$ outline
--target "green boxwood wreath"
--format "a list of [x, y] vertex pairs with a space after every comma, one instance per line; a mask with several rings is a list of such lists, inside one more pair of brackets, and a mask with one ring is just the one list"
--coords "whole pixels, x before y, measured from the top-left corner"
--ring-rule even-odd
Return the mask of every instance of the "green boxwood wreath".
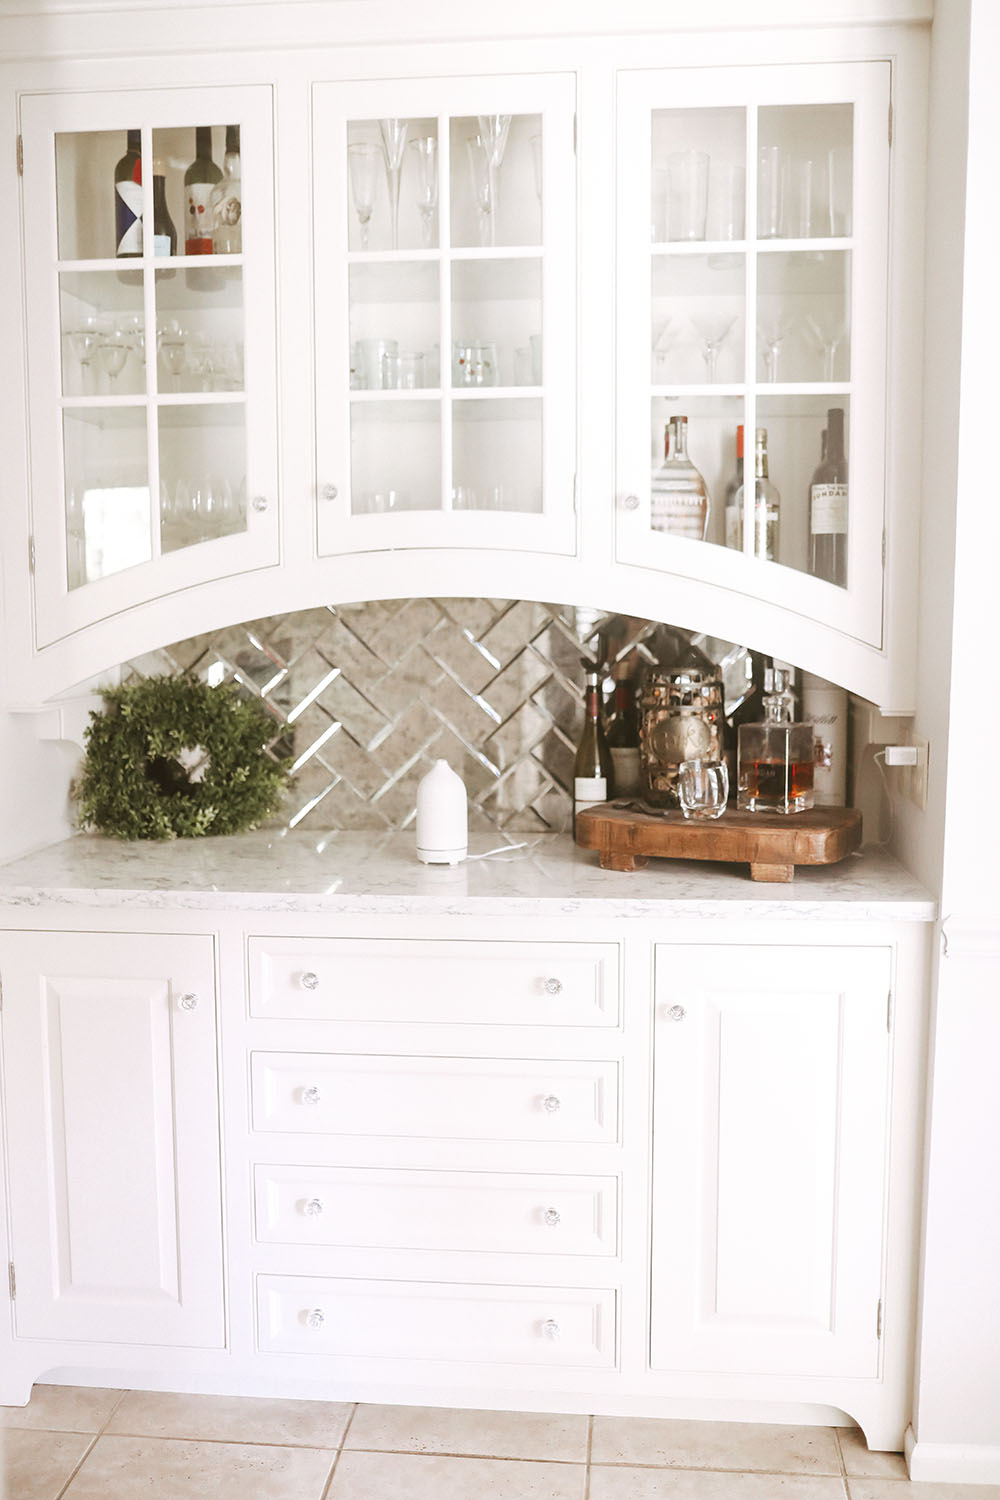
[[85, 761], [75, 789], [81, 824], [117, 838], [158, 840], [230, 834], [250, 829], [278, 808], [285, 785], [288, 762], [264, 750], [280, 728], [257, 701], [243, 698], [236, 683], [211, 686], [193, 677], [164, 675], [103, 691], [104, 712], [92, 712], [85, 734]]

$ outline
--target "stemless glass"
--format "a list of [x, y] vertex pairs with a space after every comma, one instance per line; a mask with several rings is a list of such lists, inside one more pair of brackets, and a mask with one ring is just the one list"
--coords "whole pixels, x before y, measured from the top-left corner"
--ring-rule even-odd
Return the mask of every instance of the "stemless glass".
[[703, 240], [705, 236], [708, 196], [709, 157], [706, 153], [694, 150], [670, 153], [666, 159], [667, 173], [667, 232], [670, 241], [686, 241]]
[[398, 214], [401, 168], [403, 155], [407, 140], [408, 121], [397, 118], [388, 118], [379, 120], [379, 125], [389, 192], [391, 228], [391, 249], [398, 250]]
[[433, 238], [433, 222], [438, 203], [439, 186], [438, 169], [438, 139], [434, 136], [425, 136], [410, 142], [410, 150], [414, 153], [417, 166], [417, 207], [421, 220], [423, 246], [430, 249]]
[[373, 212], [378, 174], [383, 158], [379, 147], [370, 143], [358, 143], [348, 146], [349, 175], [353, 201], [360, 226], [362, 251], [369, 248], [369, 223]]
[[685, 819], [696, 820], [707, 820], [719, 818], [726, 809], [729, 785], [727, 765], [722, 761], [693, 760], [682, 762], [678, 769], [677, 789], [680, 806]]

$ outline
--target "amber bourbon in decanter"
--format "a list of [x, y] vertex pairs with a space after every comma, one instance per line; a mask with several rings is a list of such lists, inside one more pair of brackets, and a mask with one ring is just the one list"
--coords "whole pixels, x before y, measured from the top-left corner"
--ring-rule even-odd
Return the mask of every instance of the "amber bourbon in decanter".
[[764, 722], [740, 725], [738, 732], [738, 809], [756, 812], [796, 813], [814, 806], [814, 728], [810, 723], [794, 722], [794, 697], [788, 683], [788, 673], [779, 669], [768, 669], [765, 673], [763, 704]]

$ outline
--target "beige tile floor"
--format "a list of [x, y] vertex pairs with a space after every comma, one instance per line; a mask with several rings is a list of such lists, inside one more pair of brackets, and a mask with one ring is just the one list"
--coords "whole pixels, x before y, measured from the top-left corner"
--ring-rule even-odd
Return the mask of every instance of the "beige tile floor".
[[1000, 1487], [910, 1483], [899, 1455], [869, 1454], [860, 1433], [852, 1429], [474, 1411], [166, 1394], [39, 1385], [27, 1407], [0, 1407], [0, 1500], [183, 1500], [203, 1496], [215, 1500], [1000, 1500]]

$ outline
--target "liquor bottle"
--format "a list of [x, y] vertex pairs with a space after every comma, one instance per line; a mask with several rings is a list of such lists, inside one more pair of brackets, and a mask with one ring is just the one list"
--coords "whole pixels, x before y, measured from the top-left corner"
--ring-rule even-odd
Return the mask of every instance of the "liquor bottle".
[[810, 526], [810, 546], [809, 571], [814, 575], [841, 587], [847, 587], [848, 468], [844, 450], [844, 413], [842, 407], [828, 410], [825, 452], [811, 479], [809, 508]]
[[196, 156], [185, 172], [184, 180], [186, 201], [185, 255], [204, 255], [213, 253], [213, 228], [211, 208], [212, 190], [223, 175], [212, 159], [211, 127], [198, 126], [196, 130]]
[[237, 254], [242, 252], [242, 209], [240, 135], [240, 125], [228, 125], [226, 129], [226, 143], [222, 177], [212, 190], [211, 205], [213, 224], [213, 247], [216, 254]]
[[584, 660], [582, 664], [585, 670], [585, 718], [574, 761], [574, 791], [573, 820], [574, 832], [578, 813], [587, 807], [607, 801], [613, 794], [613, 770], [611, 757], [601, 719], [599, 672], [592, 662]]
[[814, 787], [817, 800], [822, 806], [844, 806], [846, 799], [848, 697], [847, 690], [805, 671], [802, 675], [801, 707], [802, 719], [812, 724], [814, 736]]
[[703, 477], [687, 455], [687, 416], [676, 416], [671, 418], [665, 433], [664, 462], [651, 478], [651, 528], [701, 541], [706, 537], [710, 509], [710, 497]]
[[127, 130], [127, 150], [117, 163], [114, 172], [115, 196], [115, 254], [119, 257], [137, 257], [142, 255], [142, 187], [141, 164], [141, 130]]
[[[780, 494], [768, 478], [767, 429], [757, 428], [755, 434], [754, 483], [755, 487], [754, 510], [754, 556], [764, 560], [777, 561], [778, 555], [780, 511]], [[733, 503], [741, 517], [744, 503], [744, 485], [737, 490]], [[743, 541], [740, 533], [740, 546]]]
[[639, 715], [635, 678], [622, 672], [620, 666], [613, 669], [614, 685], [613, 716], [607, 730], [607, 742], [610, 752], [613, 770], [614, 792], [616, 796], [637, 795], [641, 788], [639, 750]]
[[794, 697], [789, 686], [787, 673], [779, 668], [765, 671], [764, 719], [762, 723], [740, 725], [738, 732], [738, 809], [754, 812], [774, 812], [786, 814], [807, 810], [814, 805], [814, 727], [811, 723], [794, 721]]
[[737, 550], [742, 550], [742, 512], [741, 505], [737, 504], [737, 494], [742, 499], [742, 492], [744, 476], [744, 427], [741, 423], [736, 430], [736, 460], [734, 474], [727, 484], [724, 499], [725, 545]]
[[[154, 241], [154, 257], [177, 255], [178, 241], [177, 230], [170, 215], [166, 197], [166, 168], [163, 161], [157, 159], [152, 162], [153, 186]], [[172, 275], [172, 272], [157, 273], [163, 275]]]

